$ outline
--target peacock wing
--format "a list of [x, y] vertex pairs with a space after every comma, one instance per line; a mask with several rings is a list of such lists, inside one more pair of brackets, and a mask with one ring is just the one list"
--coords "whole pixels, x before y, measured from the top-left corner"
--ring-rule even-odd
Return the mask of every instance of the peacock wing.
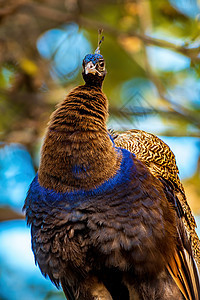
[[198, 266], [200, 266], [200, 243], [199, 239], [195, 230], [196, 226], [195, 220], [189, 205], [187, 201], [185, 193], [184, 188], [179, 178], [179, 171], [176, 162], [175, 156], [167, 144], [164, 143], [161, 139], [154, 135], [141, 130], [130, 130], [119, 134], [115, 133], [115, 134], [112, 133], [114, 140], [116, 146], [124, 148], [135, 154], [137, 158], [145, 164], [149, 169], [151, 173], [161, 181], [165, 181], [166, 185], [171, 188], [174, 192], [176, 196], [176, 209], [179, 217], [181, 217], [187, 231], [188, 237], [191, 241], [193, 255]]
[[166, 195], [169, 202], [175, 207], [177, 214], [178, 247], [171, 260], [167, 268], [172, 277], [186, 299], [200, 299], [199, 273], [196, 264], [200, 264], [200, 242], [195, 230], [196, 226], [195, 220], [193, 216], [185, 195], [185, 192], [178, 175], [179, 173], [174, 154], [164, 142], [156, 136], [140, 130], [131, 130], [118, 134], [112, 134], [116, 146], [119, 147], [124, 148], [135, 154], [137, 158], [145, 164], [153, 175], [161, 181]]

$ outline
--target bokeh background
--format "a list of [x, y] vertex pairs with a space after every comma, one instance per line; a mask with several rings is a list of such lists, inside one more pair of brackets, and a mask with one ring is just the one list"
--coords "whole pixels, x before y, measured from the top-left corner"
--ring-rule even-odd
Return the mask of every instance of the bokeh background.
[[70, 89], [83, 83], [81, 76], [81, 66], [83, 57], [97, 48], [97, 30], [103, 27], [105, 39], [100, 50], [106, 60], [108, 73], [104, 85], [104, 91], [109, 99], [110, 109], [109, 127], [118, 130], [136, 128], [145, 130], [158, 135], [169, 145], [175, 154], [188, 199], [198, 223], [200, 223], [200, 22], [200, 0], [194, 0], [79, 0], [0, 0], [0, 296], [0, 300], [64, 299], [62, 292], [58, 291], [49, 281], [44, 279], [34, 264], [34, 260], [31, 250], [29, 230], [26, 226], [22, 209], [28, 187], [38, 168], [41, 145], [48, 119], [56, 104], [63, 99]]

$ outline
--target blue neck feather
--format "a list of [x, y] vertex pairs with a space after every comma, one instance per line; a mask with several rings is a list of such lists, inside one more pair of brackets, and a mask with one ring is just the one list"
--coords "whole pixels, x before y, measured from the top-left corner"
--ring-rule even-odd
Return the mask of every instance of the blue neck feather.
[[29, 192], [27, 197], [32, 203], [32, 201], [45, 204], [46, 201], [49, 205], [63, 203], [64, 206], [64, 203], [77, 204], [81, 202], [87, 201], [89, 198], [97, 196], [102, 195], [114, 189], [118, 186], [124, 184], [130, 180], [131, 176], [135, 169], [133, 161], [133, 156], [135, 155], [131, 153], [125, 149], [116, 148], [116, 150], [121, 152], [122, 156], [122, 159], [120, 167], [115, 176], [106, 181], [102, 184], [94, 189], [88, 190], [80, 190], [66, 193], [62, 193], [42, 187], [39, 183], [38, 178], [38, 173], [36, 176], [30, 186]]

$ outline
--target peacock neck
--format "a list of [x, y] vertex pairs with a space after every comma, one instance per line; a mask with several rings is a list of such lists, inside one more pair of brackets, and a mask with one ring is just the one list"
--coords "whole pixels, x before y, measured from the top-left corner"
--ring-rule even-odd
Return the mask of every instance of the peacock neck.
[[108, 102], [100, 87], [96, 86], [91, 86], [87, 85], [76, 87], [58, 107], [56, 111], [52, 114], [42, 150], [41, 160], [39, 170], [39, 181], [41, 185], [47, 188], [56, 190], [58, 192], [69, 192], [75, 190], [88, 190], [96, 187], [115, 175], [120, 166], [121, 159], [112, 142], [107, 132], [106, 123], [108, 112]]

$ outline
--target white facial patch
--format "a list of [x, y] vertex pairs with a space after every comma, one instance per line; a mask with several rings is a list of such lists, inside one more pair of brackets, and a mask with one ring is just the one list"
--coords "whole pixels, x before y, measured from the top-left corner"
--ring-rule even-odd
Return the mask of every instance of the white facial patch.
[[97, 73], [100, 77], [101, 75], [101, 74], [96, 68], [94, 64], [90, 61], [85, 67], [85, 74], [86, 74], [90, 73], [95, 75]]

